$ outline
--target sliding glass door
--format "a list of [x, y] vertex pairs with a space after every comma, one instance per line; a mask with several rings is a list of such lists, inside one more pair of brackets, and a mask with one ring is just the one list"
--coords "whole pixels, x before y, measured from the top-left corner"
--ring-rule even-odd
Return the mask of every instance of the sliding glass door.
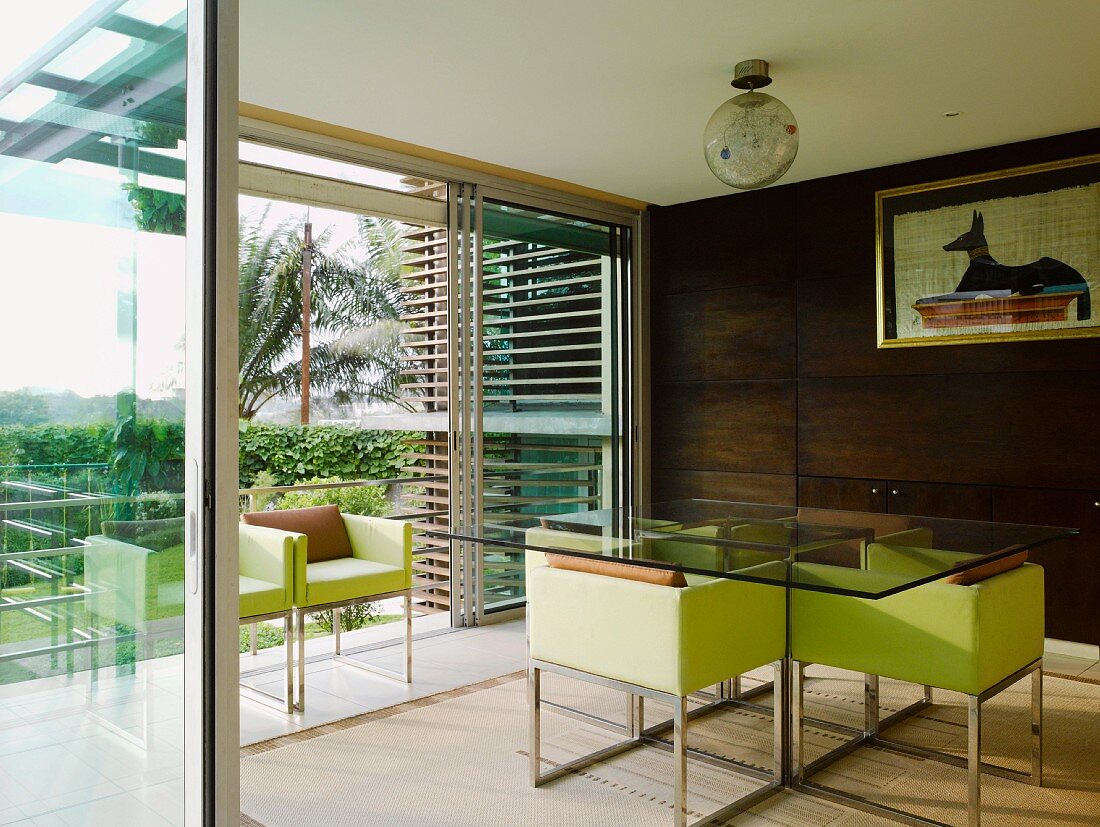
[[[459, 358], [453, 380], [460, 403], [453, 418], [455, 467], [468, 469], [456, 507], [464, 510], [464, 521], [485, 524], [525, 524], [555, 515], [620, 506], [630, 490], [623, 435], [628, 426], [629, 336], [631, 233], [625, 226], [529, 203], [516, 203], [467, 185], [459, 194], [454, 208], [460, 245], [455, 260], [455, 289], [461, 300], [453, 322]], [[505, 547], [459, 545], [464, 618], [481, 624], [525, 603], [523, 551]]]
[[[412, 520], [419, 529], [447, 514], [448, 470], [434, 463], [432, 447], [446, 430], [445, 398], [446, 357], [434, 351], [440, 315], [444, 318], [446, 279], [446, 255], [435, 251], [436, 238], [446, 242], [446, 184], [254, 139], [240, 144], [239, 394], [241, 507], [245, 510], [278, 510], [335, 503], [344, 513]], [[438, 565], [439, 548], [417, 531], [414, 566], [414, 634], [449, 628], [447, 567]], [[405, 639], [401, 597], [342, 610], [340, 617], [342, 651], [352, 653]], [[259, 650], [281, 651], [281, 620], [261, 625], [240, 664], [248, 682], [278, 681], [281, 663]], [[307, 616], [305, 633], [310, 650], [335, 631], [332, 610]], [[241, 719], [243, 740], [267, 732], [263, 710], [246, 704]]]
[[214, 573], [207, 565], [213, 521], [202, 503], [217, 475], [207, 460], [215, 437], [207, 392], [214, 368], [201, 369], [212, 332], [214, 240], [207, 232], [216, 180], [194, 156], [202, 147], [212, 164], [214, 116], [199, 93], [207, 66], [203, 39], [218, 26], [218, 4], [165, 0], [75, 0], [18, 6], [0, 37], [0, 206], [5, 317], [0, 333], [0, 757], [0, 822], [133, 825], [200, 824], [212, 810], [209, 751], [219, 721], [204, 697], [216, 670], [211, 659]]
[[[242, 449], [243, 508], [277, 508], [338, 495], [312, 491], [312, 487], [373, 484], [386, 495], [386, 516], [412, 518], [417, 529], [486, 521], [510, 522], [621, 505], [632, 491], [630, 386], [638, 384], [632, 365], [633, 254], [637, 216], [580, 199], [556, 199], [469, 183], [459, 172], [331, 145], [302, 133], [245, 122], [241, 154], [242, 268], [258, 253], [261, 262], [275, 247], [289, 253], [277, 269], [288, 286], [282, 357], [266, 371], [287, 381], [248, 402], [242, 385], [242, 435], [304, 422], [297, 336], [302, 307], [304, 228], [311, 224], [311, 269], [330, 259], [386, 279], [393, 300], [385, 318], [365, 314], [329, 336], [350, 352], [385, 339], [391, 357], [356, 375], [372, 387], [355, 389], [346, 381], [314, 390], [311, 423], [373, 434], [400, 447], [380, 472], [348, 466], [336, 473], [258, 463]], [[478, 624], [523, 606], [524, 558], [510, 550], [452, 544], [417, 531], [413, 565], [417, 631]], [[242, 383], [248, 381], [249, 313], [241, 292]], [[386, 238], [364, 236], [367, 227], [391, 229]]]

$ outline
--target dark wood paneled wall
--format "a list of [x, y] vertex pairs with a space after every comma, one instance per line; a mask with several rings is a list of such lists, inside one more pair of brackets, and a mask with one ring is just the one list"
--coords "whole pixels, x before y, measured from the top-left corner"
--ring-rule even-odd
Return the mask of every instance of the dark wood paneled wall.
[[796, 231], [792, 188], [780, 187], [755, 193], [748, 199], [723, 197], [655, 210], [651, 226], [651, 320], [654, 499], [673, 499], [704, 489], [717, 497], [790, 504], [796, 499], [797, 477]]
[[653, 498], [697, 496], [1072, 525], [1086, 529], [1081, 538], [1037, 553], [1048, 572], [1048, 635], [1091, 643], [1100, 642], [1100, 339], [887, 349], [876, 347], [874, 193], [879, 190], [1100, 152], [1099, 129], [650, 210]]

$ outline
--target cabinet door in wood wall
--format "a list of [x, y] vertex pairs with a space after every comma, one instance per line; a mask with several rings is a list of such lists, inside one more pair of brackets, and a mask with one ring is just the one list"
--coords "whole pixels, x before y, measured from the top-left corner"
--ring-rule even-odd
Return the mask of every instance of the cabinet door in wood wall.
[[887, 482], [879, 480], [844, 478], [810, 477], [798, 477], [798, 503], [800, 507], [833, 509], [868, 512], [885, 513], [887, 509]]
[[1100, 645], [1100, 491], [1082, 491], [996, 487], [992, 495], [993, 517], [995, 521], [1065, 526], [1080, 529], [1078, 537], [1058, 541], [1031, 551], [1028, 558], [1045, 568], [1046, 616], [1046, 636], [1052, 638]]
[[894, 514], [907, 514], [952, 519], [989, 520], [991, 515], [991, 491], [989, 486], [963, 485], [935, 483], [891, 481], [888, 485], [888, 511]]

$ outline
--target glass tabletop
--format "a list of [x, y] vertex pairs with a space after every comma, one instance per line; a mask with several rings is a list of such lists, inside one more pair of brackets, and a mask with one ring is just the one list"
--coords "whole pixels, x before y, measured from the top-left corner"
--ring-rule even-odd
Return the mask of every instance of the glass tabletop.
[[1076, 534], [1077, 530], [1070, 528], [809, 508], [797, 508], [713, 500], [691, 499], [646, 504], [630, 509], [607, 509], [429, 529], [425, 533], [434, 537], [548, 553], [615, 560], [622, 563], [683, 571], [687, 575], [736, 579], [872, 599], [884, 597]]

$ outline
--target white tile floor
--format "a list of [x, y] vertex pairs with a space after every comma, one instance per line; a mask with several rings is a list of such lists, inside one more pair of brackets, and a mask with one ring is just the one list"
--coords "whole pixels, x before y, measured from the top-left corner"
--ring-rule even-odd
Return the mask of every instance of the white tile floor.
[[[87, 673], [0, 686], [0, 824], [24, 827], [89, 827], [109, 824], [113, 827], [160, 827], [182, 823], [183, 663], [179, 656], [140, 663], [134, 675], [114, 675], [112, 669], [101, 669], [99, 689], [90, 696]], [[414, 681], [411, 686], [331, 661], [331, 637], [307, 641], [307, 712], [290, 717], [244, 697], [241, 701], [241, 743], [249, 743], [501, 675], [525, 668], [525, 639], [522, 620], [483, 628], [448, 632], [414, 641]], [[261, 670], [254, 681], [277, 691], [281, 686], [282, 647], [242, 657], [242, 670]], [[394, 630], [383, 628], [344, 634], [344, 652], [390, 637]], [[401, 662], [401, 646], [372, 650], [355, 656], [395, 668]], [[445, 617], [416, 618], [417, 634], [443, 628]]]
[[91, 693], [87, 672], [0, 687], [0, 700], [5, 714], [0, 715], [0, 824], [37, 825], [167, 825], [178, 823], [179, 802], [182, 796], [182, 657], [170, 657], [138, 664], [134, 675], [116, 675], [111, 668], [101, 669], [99, 687]]
[[[0, 686], [0, 824], [27, 827], [66, 827], [98, 825], [156, 827], [179, 824], [182, 810], [182, 657], [169, 657], [139, 664], [135, 676], [115, 676], [102, 669], [100, 688], [89, 696], [87, 673]], [[290, 716], [243, 697], [241, 704], [241, 744], [250, 743], [524, 669], [525, 637], [523, 621], [427, 636], [414, 642], [414, 682], [409, 685], [331, 661], [331, 638], [316, 639], [307, 643], [307, 712]], [[243, 670], [260, 670], [254, 679], [264, 688], [280, 689], [282, 648], [242, 656]], [[1100, 679], [1100, 662], [1049, 652], [1044, 663], [1049, 671]], [[371, 650], [356, 657], [396, 668], [403, 657], [400, 646]], [[374, 642], [392, 633], [383, 627], [344, 635], [345, 651]], [[418, 633], [442, 626], [439, 618], [417, 619]]]
[[[522, 619], [480, 628], [450, 631], [414, 641], [413, 683], [409, 684], [337, 663], [331, 660], [332, 638], [319, 638], [307, 641], [306, 712], [291, 716], [244, 697], [241, 704], [241, 744], [248, 744], [477, 682], [525, 668], [526, 649], [525, 632]], [[253, 661], [270, 670], [247, 680], [268, 692], [280, 693], [285, 679], [281, 668], [282, 650], [273, 649], [242, 658], [242, 669], [248, 670]], [[403, 667], [403, 645], [395, 645], [354, 655], [358, 659], [396, 670]], [[344, 654], [378, 637], [376, 629], [343, 635]]]

